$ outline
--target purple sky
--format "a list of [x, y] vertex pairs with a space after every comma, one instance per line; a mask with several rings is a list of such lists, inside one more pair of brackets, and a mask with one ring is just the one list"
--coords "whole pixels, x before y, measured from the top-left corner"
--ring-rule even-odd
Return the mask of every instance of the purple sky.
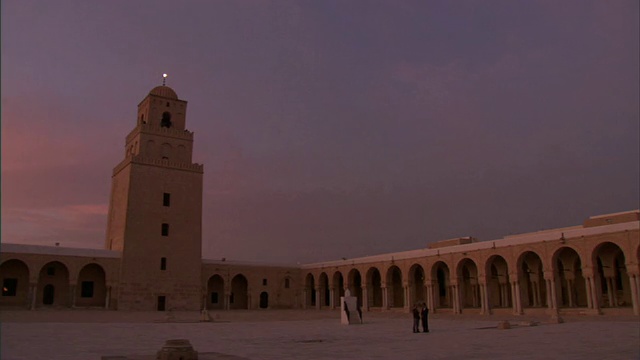
[[336, 259], [421, 248], [434, 241], [467, 235], [487, 240], [512, 234], [580, 224], [589, 216], [639, 208], [639, 1], [228, 1], [9, 1], [2, 1], [2, 242], [101, 248], [103, 244], [112, 168], [124, 158], [124, 137], [135, 126], [137, 105], [167, 71], [169, 84], [188, 104], [187, 127], [195, 133], [194, 160], [205, 165], [203, 231], [203, 254], [208, 258], [295, 263]]

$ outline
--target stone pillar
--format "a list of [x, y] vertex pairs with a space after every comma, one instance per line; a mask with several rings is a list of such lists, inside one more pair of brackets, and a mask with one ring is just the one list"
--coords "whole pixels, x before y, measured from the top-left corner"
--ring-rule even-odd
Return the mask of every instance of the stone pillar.
[[462, 312], [461, 295], [460, 287], [459, 284], [455, 284], [453, 285], [454, 293], [454, 313], [459, 314], [463, 313]]
[[542, 306], [541, 301], [541, 296], [540, 285], [539, 281], [536, 281], [532, 282], [533, 296], [534, 307], [538, 307]]
[[318, 311], [321, 307], [321, 296], [320, 289], [321, 289], [319, 286], [315, 288], [315, 301], [316, 305], [315, 306]]
[[336, 308], [335, 303], [335, 297], [334, 299], [335, 294], [335, 290], [332, 286], [330, 289], [330, 305], [329, 303], [330, 309], [334, 309]]
[[[110, 307], [110, 302], [112, 287], [113, 286], [109, 285], [106, 287], [105, 296], [105, 309], [107, 309], [107, 311]], [[206, 302], [205, 303], [206, 305]]]
[[309, 297], [308, 290], [305, 288], [303, 288], [303, 298], [302, 307], [303, 309], [307, 309], [308, 307], [308, 301]]
[[30, 283], [29, 285], [30, 291], [29, 289], [28, 305], [28, 306], [30, 310], [34, 310], [36, 306], [37, 292], [38, 283]]
[[426, 285], [426, 289], [427, 293], [426, 298], [427, 307], [429, 308], [432, 313], [435, 313], [435, 309], [433, 295], [433, 285], [429, 281]]
[[223, 292], [224, 293], [223, 298], [224, 303], [223, 306], [224, 310], [230, 310], [230, 299], [231, 295], [230, 290], [231, 289], [225, 288]]
[[411, 300], [410, 297], [410, 288], [408, 284], [404, 284], [403, 287], [404, 298], [403, 301], [403, 308], [405, 309], [409, 309], [410, 307], [410, 303], [411, 303], [415, 302]]
[[77, 285], [75, 284], [70, 284], [69, 288], [70, 294], [70, 307], [73, 308], [76, 306], [76, 291]]
[[591, 284], [591, 276], [586, 276], [584, 277], [585, 281], [585, 285], [587, 302], [587, 308], [589, 309], [593, 309], [593, 298], [592, 294], [593, 290]]
[[631, 295], [633, 310], [634, 315], [640, 315], [640, 306], [639, 302], [638, 285], [638, 275], [634, 274], [629, 274], [629, 279]]
[[388, 294], [386, 284], [385, 284], [381, 286], [382, 296], [382, 308], [386, 310], [387, 309], [389, 309]]
[[365, 311], [369, 311], [369, 298], [368, 289], [366, 285], [364, 286], [362, 286], [362, 307]]
[[481, 305], [482, 309], [481, 313], [486, 315], [490, 315], [491, 314], [490, 299], [488, 291], [488, 287], [486, 283], [480, 283], [480, 287]]
[[514, 313], [514, 314], [518, 315], [522, 315], [523, 311], [522, 312], [521, 294], [520, 283], [518, 280], [514, 280], [511, 285], [512, 289], [512, 305]]
[[550, 278], [552, 279], [549, 279], [550, 290], [550, 296], [551, 300], [552, 308], [553, 309], [557, 311], [558, 309], [557, 295], [556, 291], [557, 291], [556, 287], [556, 283], [554, 278]]

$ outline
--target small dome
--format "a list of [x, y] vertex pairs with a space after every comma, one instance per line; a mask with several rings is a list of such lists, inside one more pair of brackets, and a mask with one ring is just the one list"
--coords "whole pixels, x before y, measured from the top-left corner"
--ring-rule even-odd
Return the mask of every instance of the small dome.
[[173, 99], [178, 99], [178, 97], [175, 91], [169, 87], [164, 85], [160, 86], [158, 86], [152, 89], [149, 94]]

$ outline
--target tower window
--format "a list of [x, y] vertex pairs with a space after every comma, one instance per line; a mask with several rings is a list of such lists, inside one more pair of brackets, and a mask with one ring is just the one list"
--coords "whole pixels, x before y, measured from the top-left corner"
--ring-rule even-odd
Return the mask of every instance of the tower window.
[[170, 103], [168, 102], [166, 102], [166, 107], [170, 107]]
[[162, 223], [161, 231], [161, 235], [164, 236], [168, 236], [169, 234], [169, 224], [167, 223]]
[[165, 112], [162, 114], [161, 127], [165, 127], [169, 128], [172, 126], [171, 117], [171, 113], [167, 112]]
[[160, 270], [166, 270], [167, 266], [167, 261], [166, 257], [162, 257], [161, 259], [160, 266]]
[[94, 282], [92, 281], [83, 281], [81, 284], [81, 297], [84, 298], [92, 298], [94, 294]]
[[265, 286], [267, 285], [267, 279], [263, 279], [262, 282], [264, 287]]
[[290, 279], [288, 278], [286, 278], [284, 283], [284, 287], [288, 289], [289, 287], [290, 289]]
[[2, 296], [16, 296], [17, 292], [17, 284], [18, 280], [14, 278], [5, 278], [3, 281]]
[[163, 206], [168, 207], [170, 206], [170, 193], [163, 193]]

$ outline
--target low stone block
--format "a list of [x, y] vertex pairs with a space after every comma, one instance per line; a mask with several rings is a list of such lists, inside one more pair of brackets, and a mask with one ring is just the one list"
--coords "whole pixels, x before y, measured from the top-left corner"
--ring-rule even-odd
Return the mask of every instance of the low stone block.
[[193, 348], [189, 341], [185, 339], [175, 339], [171, 340], [167, 340], [164, 345], [162, 349], [157, 352], [156, 360], [198, 360], [198, 353]]
[[511, 329], [511, 326], [509, 322], [507, 321], [500, 321], [498, 324], [497, 328], [500, 329]]

